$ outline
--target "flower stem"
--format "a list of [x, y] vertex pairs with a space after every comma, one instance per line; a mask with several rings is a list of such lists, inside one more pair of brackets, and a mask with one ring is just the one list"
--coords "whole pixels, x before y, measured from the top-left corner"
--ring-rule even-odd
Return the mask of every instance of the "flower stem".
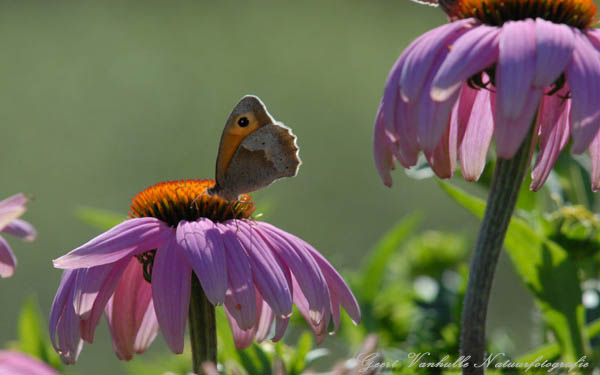
[[194, 373], [200, 375], [204, 374], [202, 364], [209, 361], [216, 365], [217, 346], [216, 327], [215, 308], [207, 298], [195, 274], [192, 277], [192, 285], [189, 312], [190, 338], [192, 350], [193, 367]]
[[496, 164], [485, 211], [470, 267], [462, 314], [461, 353], [469, 364], [463, 370], [463, 375], [484, 375], [485, 329], [488, 303], [495, 271], [504, 240], [516, 203], [519, 191], [526, 172], [529, 169], [532, 151], [532, 142], [533, 130], [522, 144], [513, 158], [509, 159], [498, 158]]

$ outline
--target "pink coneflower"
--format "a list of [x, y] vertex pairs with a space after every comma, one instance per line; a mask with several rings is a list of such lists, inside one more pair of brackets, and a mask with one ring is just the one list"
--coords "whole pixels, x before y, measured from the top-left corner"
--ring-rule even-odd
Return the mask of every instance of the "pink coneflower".
[[390, 173], [396, 159], [406, 168], [416, 164], [419, 152], [423, 151], [434, 172], [441, 178], [451, 178], [458, 158], [463, 176], [470, 181], [477, 180], [484, 168], [493, 135], [498, 158], [511, 159], [528, 134], [533, 131], [533, 148], [539, 139], [539, 151], [533, 171], [531, 189], [538, 191], [546, 180], [559, 154], [572, 138], [571, 152], [581, 153], [589, 149], [591, 157], [593, 190], [600, 190], [600, 138], [596, 135], [600, 124], [600, 30], [591, 28], [596, 20], [596, 7], [592, 0], [551, 0], [547, 1], [441, 0], [441, 5], [455, 21], [427, 32], [411, 44], [400, 57], [390, 72], [375, 124], [374, 151], [377, 169], [385, 184], [391, 187], [392, 181]]
[[0, 375], [57, 375], [58, 371], [45, 363], [24, 353], [10, 350], [0, 350]]
[[[51, 337], [56, 349], [67, 363], [73, 363], [80, 352], [83, 340], [92, 342], [95, 329], [103, 313], [107, 316], [115, 350], [119, 358], [129, 360], [134, 353], [142, 353], [153, 340], [159, 328], [173, 353], [183, 352], [186, 320], [196, 305], [189, 300], [199, 286], [211, 305], [224, 305], [238, 349], [249, 346], [253, 341], [266, 339], [275, 320], [275, 341], [281, 339], [286, 329], [294, 303], [306, 319], [320, 342], [326, 336], [330, 319], [337, 330], [340, 320], [340, 306], [344, 307], [355, 323], [361, 318], [356, 300], [340, 275], [313, 247], [297, 237], [267, 223], [249, 219], [255, 207], [244, 194], [241, 202], [231, 202], [205, 193], [215, 182], [208, 180], [188, 180], [156, 184], [134, 197], [129, 219], [55, 261], [55, 267], [66, 269], [52, 307], [50, 322]], [[198, 324], [190, 315], [191, 331]]]
[[[33, 241], [36, 236], [36, 232], [32, 225], [25, 221], [18, 219], [26, 210], [26, 204], [28, 200], [21, 192], [8, 198], [0, 202], [0, 233], [6, 233], [23, 239], [29, 242]], [[0, 235], [0, 277], [5, 278], [12, 276], [17, 262], [9, 244]]]

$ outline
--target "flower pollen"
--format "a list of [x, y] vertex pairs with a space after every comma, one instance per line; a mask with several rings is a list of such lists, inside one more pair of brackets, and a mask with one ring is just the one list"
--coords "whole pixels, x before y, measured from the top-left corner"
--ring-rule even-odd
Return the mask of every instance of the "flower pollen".
[[175, 228], [181, 220], [194, 221], [200, 218], [207, 218], [215, 222], [222, 222], [232, 219], [249, 219], [255, 209], [254, 203], [250, 201], [250, 197], [244, 193], [238, 201], [228, 201], [216, 195], [211, 195], [206, 191], [215, 184], [214, 180], [185, 180], [164, 182], [151, 186], [139, 193], [133, 198], [129, 217], [154, 217], [163, 221]]
[[489, 25], [500, 26], [505, 22], [511, 20], [519, 20], [541, 18], [557, 24], [563, 24], [582, 29], [589, 28], [599, 21], [596, 15], [597, 7], [593, 0], [459, 0], [449, 6], [454, 17], [461, 18], [475, 18]]

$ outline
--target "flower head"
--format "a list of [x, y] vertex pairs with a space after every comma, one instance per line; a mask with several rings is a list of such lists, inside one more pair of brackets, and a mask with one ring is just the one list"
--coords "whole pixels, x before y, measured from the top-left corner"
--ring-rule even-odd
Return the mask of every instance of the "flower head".
[[45, 363], [24, 353], [10, 350], [0, 350], [0, 375], [57, 375], [58, 371]]
[[107, 318], [115, 350], [120, 359], [130, 359], [134, 353], [141, 353], [148, 347], [160, 329], [170, 349], [177, 354], [183, 351], [186, 322], [188, 315], [192, 277], [197, 277], [208, 300], [215, 305], [223, 304], [238, 348], [248, 347], [253, 341], [266, 339], [275, 320], [275, 341], [283, 337], [294, 303], [314, 331], [320, 342], [325, 336], [331, 318], [336, 330], [340, 321], [340, 306], [344, 307], [354, 322], [359, 323], [360, 313], [357, 302], [342, 278], [321, 254], [301, 239], [267, 223], [249, 219], [255, 207], [246, 194], [236, 203], [205, 193], [215, 182], [208, 180], [188, 180], [156, 184], [134, 197], [129, 219], [55, 261], [55, 267], [66, 269], [53, 304], [50, 319], [51, 340], [65, 362], [72, 363], [76, 360], [84, 340], [92, 343], [95, 328], [104, 312]]
[[539, 142], [539, 152], [532, 173], [532, 190], [538, 190], [543, 185], [560, 153], [572, 139], [571, 152], [581, 153], [589, 148], [592, 164], [592, 182], [594, 190], [600, 189], [600, 139], [597, 135], [600, 124], [600, 30], [591, 28], [596, 21], [596, 7], [592, 0], [507, 0], [500, 2], [492, 0], [445, 0], [442, 5], [454, 21], [427, 32], [412, 43], [400, 57], [390, 72], [375, 124], [374, 151], [377, 168], [385, 184], [390, 186], [392, 182], [390, 172], [396, 160], [407, 168], [416, 164], [419, 152], [423, 151], [434, 172], [441, 178], [451, 178], [458, 158], [463, 176], [470, 181], [477, 180], [484, 168], [489, 147], [494, 136], [497, 156], [507, 159], [513, 156], [529, 133], [534, 132], [532, 148]]
[[[36, 231], [28, 222], [18, 219], [26, 210], [26, 204], [28, 200], [21, 192], [8, 198], [0, 202], [0, 233], [6, 233], [23, 239], [29, 242], [33, 241], [36, 236]], [[0, 235], [0, 277], [5, 278], [12, 276], [17, 262], [15, 257], [8, 243]]]

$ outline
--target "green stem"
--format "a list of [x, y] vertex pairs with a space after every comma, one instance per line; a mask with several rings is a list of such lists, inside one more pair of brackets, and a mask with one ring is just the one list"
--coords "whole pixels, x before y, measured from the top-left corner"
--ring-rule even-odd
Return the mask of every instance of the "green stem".
[[196, 276], [193, 274], [189, 313], [190, 335], [194, 373], [199, 375], [204, 374], [202, 367], [203, 363], [209, 361], [216, 365], [217, 347], [216, 327], [215, 308], [207, 298]]
[[489, 298], [496, 267], [510, 220], [514, 210], [520, 188], [526, 172], [529, 168], [532, 148], [532, 133], [526, 138], [513, 158], [509, 159], [498, 158], [491, 184], [484, 216], [475, 248], [469, 274], [462, 315], [461, 353], [468, 362], [468, 366], [463, 369], [463, 375], [484, 375], [485, 334], [486, 317]]

